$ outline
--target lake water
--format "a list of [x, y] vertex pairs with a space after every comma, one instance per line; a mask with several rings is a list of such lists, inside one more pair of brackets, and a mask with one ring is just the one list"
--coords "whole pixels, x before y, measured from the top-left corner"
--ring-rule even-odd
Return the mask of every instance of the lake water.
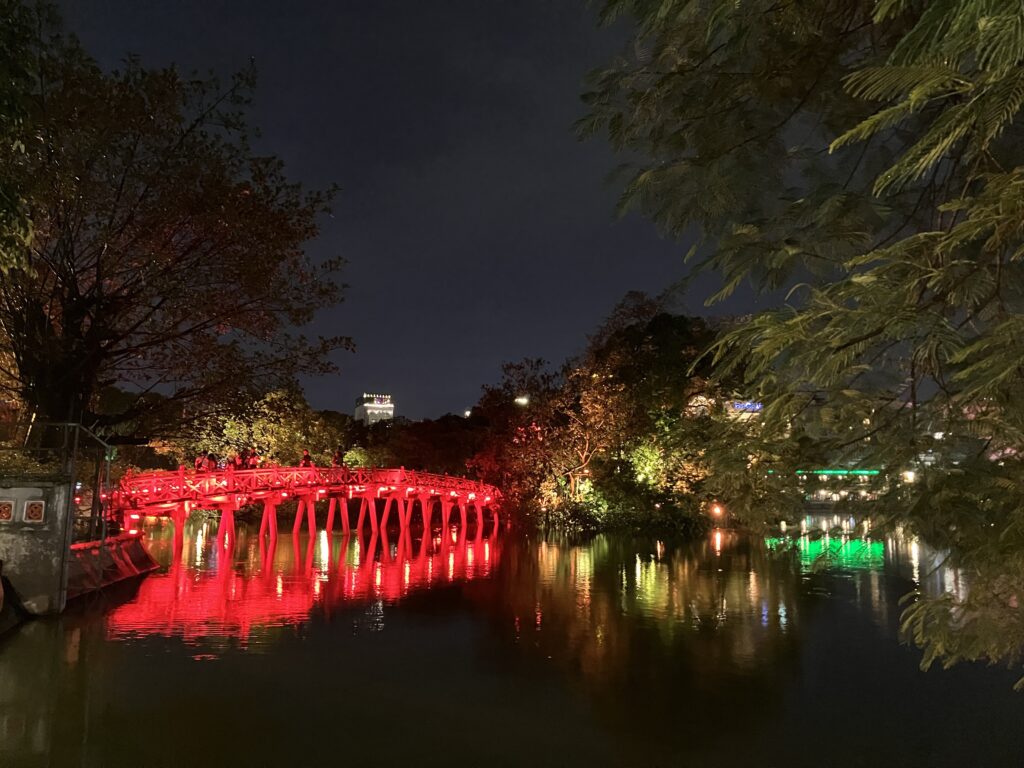
[[[329, 766], [1024, 766], [1024, 696], [1010, 690], [1017, 677], [1009, 670], [974, 665], [920, 672], [920, 652], [897, 641], [898, 598], [918, 584], [927, 591], [965, 590], [959, 576], [913, 540], [799, 539], [797, 550], [773, 555], [767, 542], [722, 529], [691, 543], [609, 536], [577, 541], [486, 530], [462, 539], [455, 530], [387, 539], [282, 535], [272, 552], [260, 547], [254, 530], [242, 525], [235, 543], [218, 539], [216, 521], [190, 522], [181, 551], [175, 551], [170, 522], [154, 522], [146, 534], [163, 571], [56, 620], [33, 622], [0, 643], [0, 766]], [[831, 568], [820, 572], [813, 564], [822, 551], [831, 552]]]

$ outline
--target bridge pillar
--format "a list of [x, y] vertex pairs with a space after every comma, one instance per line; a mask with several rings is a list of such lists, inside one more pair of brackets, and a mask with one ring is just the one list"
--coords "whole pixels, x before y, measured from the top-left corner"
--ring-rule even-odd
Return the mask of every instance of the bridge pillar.
[[270, 499], [265, 499], [264, 502], [259, 535], [261, 543], [266, 535], [272, 540], [276, 539], [278, 534], [277, 527], [277, 504]]
[[363, 525], [366, 515], [366, 507], [367, 505], [365, 497], [360, 497], [360, 504], [359, 513], [357, 521], [357, 533], [362, 535]]
[[297, 536], [301, 530], [302, 521], [305, 504], [305, 499], [299, 497], [296, 510], [296, 515], [294, 520], [292, 532], [293, 536]]
[[449, 527], [449, 521], [452, 504], [449, 499], [443, 499], [441, 504], [442, 510], [442, 527], [445, 533], [446, 533]]
[[343, 496], [338, 499], [340, 507], [340, 513], [342, 524], [342, 531], [347, 536], [350, 532], [350, 524], [348, 504], [348, 499]]
[[360, 513], [360, 528], [364, 513], [368, 514], [372, 532], [378, 532], [378, 522], [376, 514], [375, 501], [374, 497], [364, 496], [362, 498], [362, 505]]
[[460, 499], [458, 503], [458, 507], [460, 514], [461, 523], [461, 527], [463, 531], [467, 528], [467, 504]]
[[225, 505], [220, 507], [221, 514], [218, 529], [218, 544], [222, 550], [233, 546], [236, 540], [234, 513], [234, 506]]
[[413, 500], [406, 498], [399, 497], [397, 501], [401, 524], [403, 530], [407, 529], [412, 515]]
[[[393, 496], [389, 495], [386, 499], [381, 522], [381, 528], [386, 529], [388, 522], [391, 508], [395, 500]], [[400, 509], [399, 514], [400, 518], [403, 516]]]
[[329, 499], [328, 515], [326, 523], [326, 530], [329, 535], [333, 535], [335, 514], [336, 514], [337, 500], [334, 496]]
[[420, 498], [424, 536], [429, 538], [432, 520], [433, 502], [431, 496], [421, 496]]
[[306, 500], [307, 518], [307, 529], [310, 536], [313, 537], [316, 533], [316, 521], [315, 517], [316, 507], [316, 500], [314, 495]]

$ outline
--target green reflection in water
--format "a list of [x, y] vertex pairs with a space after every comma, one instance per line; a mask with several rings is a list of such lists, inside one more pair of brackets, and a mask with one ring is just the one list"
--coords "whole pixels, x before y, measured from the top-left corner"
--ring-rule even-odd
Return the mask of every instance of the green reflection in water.
[[885, 542], [858, 538], [847, 539], [843, 538], [824, 537], [812, 539], [805, 536], [794, 541], [781, 537], [769, 537], [765, 539], [766, 546], [773, 551], [781, 551], [795, 545], [799, 558], [801, 569], [807, 571], [824, 566], [850, 570], [881, 570], [885, 563]]

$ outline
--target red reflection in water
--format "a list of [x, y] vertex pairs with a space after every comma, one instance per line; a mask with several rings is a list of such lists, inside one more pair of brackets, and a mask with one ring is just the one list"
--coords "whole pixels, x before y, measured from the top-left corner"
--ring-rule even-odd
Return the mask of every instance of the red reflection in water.
[[325, 533], [301, 546], [299, 538], [260, 550], [258, 563], [233, 562], [224, 547], [234, 547], [234, 532], [207, 545], [202, 534], [197, 536], [195, 558], [183, 558], [179, 548], [168, 572], [144, 579], [135, 598], [112, 611], [107, 618], [107, 633], [112, 639], [156, 635], [180, 637], [191, 644], [208, 637], [237, 638], [246, 643], [255, 629], [293, 625], [303, 622], [316, 604], [327, 612], [368, 601], [396, 602], [411, 592], [436, 585], [488, 577], [499, 559], [500, 547], [497, 537], [424, 536], [415, 546], [407, 529], [392, 543], [385, 532], [362, 539], [348, 536], [329, 539]]

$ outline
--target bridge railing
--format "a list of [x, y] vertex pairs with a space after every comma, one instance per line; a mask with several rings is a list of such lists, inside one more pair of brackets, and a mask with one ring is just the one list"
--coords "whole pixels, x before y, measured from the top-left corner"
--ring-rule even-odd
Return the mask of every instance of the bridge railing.
[[393, 468], [303, 467], [268, 467], [240, 470], [228, 469], [205, 472], [180, 469], [176, 472], [162, 471], [125, 475], [113, 497], [113, 508], [118, 509], [170, 506], [186, 501], [225, 500], [231, 495], [246, 496], [278, 491], [293, 492], [315, 488], [327, 491], [343, 489], [358, 493], [377, 492], [461, 496], [481, 496], [487, 501], [498, 498], [498, 489], [486, 483], [440, 474]]

